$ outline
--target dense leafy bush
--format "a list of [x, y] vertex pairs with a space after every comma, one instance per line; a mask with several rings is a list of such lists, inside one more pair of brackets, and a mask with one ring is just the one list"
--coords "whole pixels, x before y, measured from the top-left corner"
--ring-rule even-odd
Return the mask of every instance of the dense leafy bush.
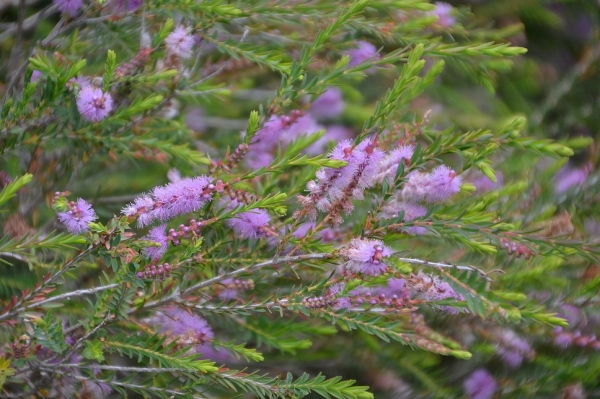
[[[56, 0], [51, 5], [19, 0], [14, 22], [4, 23], [0, 40], [7, 41], [0, 132], [0, 200], [3, 237], [0, 241], [0, 397], [106, 398], [133, 395], [168, 398], [275, 397], [371, 398], [376, 397], [581, 397], [598, 393], [598, 278], [595, 210], [598, 187], [592, 157], [567, 164], [567, 159], [593, 142], [581, 134], [558, 134], [572, 110], [553, 120], [548, 116], [600, 54], [595, 48], [538, 107], [532, 106], [547, 90], [535, 72], [542, 62], [517, 44], [523, 28], [509, 8], [503, 21], [493, 21], [491, 4], [473, 15], [468, 8], [415, 0], [300, 1]], [[532, 3], [527, 17], [565, 14]], [[532, 86], [517, 89], [515, 81]]]

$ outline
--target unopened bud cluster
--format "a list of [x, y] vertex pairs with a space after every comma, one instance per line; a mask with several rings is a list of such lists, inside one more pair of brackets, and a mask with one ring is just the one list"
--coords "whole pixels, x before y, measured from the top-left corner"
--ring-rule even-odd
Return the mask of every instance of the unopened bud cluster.
[[198, 236], [200, 233], [200, 229], [202, 225], [202, 222], [198, 222], [194, 219], [190, 219], [189, 225], [180, 224], [178, 230], [171, 228], [168, 232], [167, 238], [172, 244], [176, 246], [181, 243], [180, 238], [187, 238], [190, 236]]
[[577, 330], [572, 332], [564, 331], [561, 327], [557, 327], [554, 333], [554, 343], [559, 347], [566, 348], [573, 345], [581, 347], [586, 347], [595, 350], [600, 350], [600, 342], [594, 334], [586, 335]]
[[502, 238], [501, 241], [503, 248], [506, 249], [507, 253], [510, 255], [514, 254], [517, 258], [523, 257], [526, 259], [530, 259], [535, 253], [534, 251], [525, 245], [509, 240], [505, 238]]
[[389, 308], [398, 308], [411, 307], [411, 302], [410, 298], [406, 297], [402, 298], [395, 294], [388, 296], [387, 297], [385, 293], [375, 294], [375, 295], [369, 292], [360, 295], [360, 293], [349, 297], [350, 303], [353, 305], [359, 306], [363, 305], [378, 306]]
[[144, 270], [137, 273], [137, 277], [141, 279], [158, 279], [163, 280], [171, 276], [171, 272], [173, 268], [168, 262], [163, 264], [147, 266]]
[[121, 78], [127, 76], [134, 75], [136, 71], [141, 70], [145, 66], [154, 50], [151, 48], [141, 48], [136, 56], [130, 61], [122, 64], [116, 67], [115, 72], [115, 76]]

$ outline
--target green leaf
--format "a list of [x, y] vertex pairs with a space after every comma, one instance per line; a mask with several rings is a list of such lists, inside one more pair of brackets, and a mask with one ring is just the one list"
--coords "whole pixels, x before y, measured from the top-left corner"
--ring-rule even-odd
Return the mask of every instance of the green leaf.
[[116, 58], [116, 53], [112, 50], [108, 50], [107, 59], [105, 67], [105, 73], [103, 79], [104, 90], [105, 92], [109, 90], [111, 81], [113, 77], [115, 69], [117, 65]]
[[10, 198], [14, 197], [19, 189], [23, 187], [27, 184], [32, 180], [33, 176], [32, 174], [26, 174], [16, 179], [12, 182], [6, 185], [0, 193], [0, 206], [7, 202]]
[[100, 362], [104, 362], [105, 358], [104, 358], [102, 346], [102, 342], [95, 340], [93, 341], [84, 341], [85, 348], [82, 353], [83, 357], [90, 360], [94, 360]]
[[0, 357], [0, 388], [3, 388], [2, 387], [6, 381], [7, 378], [15, 374], [15, 369], [11, 368], [10, 365], [11, 363], [10, 359], [5, 359], [4, 357]]

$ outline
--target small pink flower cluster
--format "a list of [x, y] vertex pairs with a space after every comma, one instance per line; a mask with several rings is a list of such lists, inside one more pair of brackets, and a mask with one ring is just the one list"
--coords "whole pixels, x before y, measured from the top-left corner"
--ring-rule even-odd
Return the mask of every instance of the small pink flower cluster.
[[[278, 235], [268, 227], [271, 219], [267, 211], [263, 209], [258, 208], [237, 214], [225, 222], [227, 226], [233, 229], [237, 235], [243, 238], [247, 238], [256, 239], [266, 237], [269, 235]], [[236, 199], [232, 199], [227, 204], [226, 209], [232, 209], [240, 205], [240, 202]]]
[[82, 85], [81, 89], [78, 94], [76, 101], [77, 107], [79, 112], [84, 119], [95, 122], [105, 119], [112, 109], [113, 101], [109, 93], [103, 93], [101, 89], [94, 86], [87, 82]]
[[424, 173], [419, 171], [413, 172], [408, 175], [408, 179], [403, 188], [401, 195], [404, 200], [414, 202], [425, 202], [432, 203], [445, 201], [455, 194], [459, 192], [462, 184], [462, 177], [457, 175], [455, 171], [445, 165], [439, 165], [433, 169], [431, 173]]
[[211, 200], [213, 192], [218, 191], [216, 186], [211, 183], [213, 179], [203, 175], [192, 178], [183, 178], [175, 182], [170, 183], [164, 186], [155, 187], [149, 195], [144, 195], [135, 199], [135, 201], [122, 210], [123, 214], [129, 217], [137, 217], [137, 221], [138, 227], [144, 227], [156, 220], [161, 221], [167, 221], [183, 214], [197, 211], [205, 204]]
[[[380, 217], [387, 219], [396, 218], [403, 212], [404, 214], [403, 221], [407, 222], [426, 215], [428, 210], [420, 203], [425, 202], [431, 203], [444, 201], [460, 191], [462, 180], [461, 176], [457, 176], [456, 172], [445, 165], [439, 165], [429, 173], [417, 171], [410, 173], [407, 180], [399, 194], [399, 198], [394, 198], [387, 203], [382, 210]], [[397, 154], [391, 159], [398, 160], [409, 160], [412, 153], [412, 148], [404, 148], [400, 147], [389, 155]], [[394, 174], [399, 164], [389, 161], [383, 165], [382, 170], [386, 170], [382, 174], [383, 178], [390, 177], [392, 172]], [[426, 234], [427, 228], [420, 226], [410, 226], [405, 229], [407, 232], [419, 235]]]
[[[89, 223], [97, 219], [96, 213], [95, 212], [91, 205], [81, 198], [74, 202], [72, 201], [68, 203], [68, 207], [67, 211], [58, 214], [58, 218], [61, 223], [65, 225], [67, 229], [71, 234], [78, 235], [85, 233], [89, 230]], [[57, 193], [54, 195], [59, 195], [62, 193]]]
[[177, 57], [181, 59], [186, 59], [192, 57], [192, 51], [195, 41], [190, 28], [180, 25], [164, 39], [167, 52], [169, 55]]
[[383, 274], [387, 269], [387, 265], [383, 262], [383, 258], [391, 255], [392, 251], [389, 247], [385, 246], [381, 240], [373, 240], [361, 238], [354, 238], [348, 245], [340, 250], [340, 255], [348, 261], [347, 268], [352, 271], [370, 276], [375, 276]]
[[178, 307], [170, 307], [157, 314], [150, 322], [157, 327], [158, 332], [167, 335], [167, 342], [175, 342], [179, 348], [190, 348], [197, 347], [213, 340], [214, 334], [211, 328], [205, 319], [192, 313], [188, 310]]
[[295, 212], [295, 219], [305, 214], [314, 221], [317, 216], [317, 210], [328, 213], [334, 226], [341, 224], [343, 220], [341, 216], [342, 211], [348, 216], [354, 208], [351, 198], [360, 200], [364, 199], [363, 191], [375, 184], [375, 177], [379, 169], [379, 165], [384, 156], [383, 151], [376, 147], [376, 143], [370, 139], [366, 139], [355, 146], [351, 140], [343, 141], [334, 147], [329, 156], [330, 159], [344, 161], [348, 164], [338, 169], [328, 168], [321, 168], [316, 174], [317, 180], [310, 181], [307, 185], [309, 196], [298, 195], [298, 200], [303, 209]]

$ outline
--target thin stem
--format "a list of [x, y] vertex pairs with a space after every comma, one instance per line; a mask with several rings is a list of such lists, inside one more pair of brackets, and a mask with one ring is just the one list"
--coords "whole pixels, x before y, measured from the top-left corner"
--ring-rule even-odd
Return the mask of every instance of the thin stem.
[[[4, 314], [0, 316], [0, 321], [6, 319], [10, 318], [22, 311], [21, 306], [29, 301], [48, 286], [55, 282], [65, 273], [77, 264], [80, 260], [84, 259], [101, 244], [99, 241], [92, 244], [76, 256], [53, 275], [49, 279], [44, 281], [35, 289], [19, 302], [14, 305], [20, 307]], [[115, 228], [108, 233], [108, 239], [112, 238], [118, 230]]]
[[115, 283], [104, 286], [97, 287], [89, 289], [83, 289], [70, 292], [59, 295], [37, 302], [31, 304], [27, 306], [17, 309], [17, 311], [20, 311], [28, 309], [35, 308], [47, 303], [52, 302], [66, 298], [75, 297], [94, 293], [118, 287], [121, 283]]
[[[225, 62], [221, 67], [211, 74], [189, 85], [189, 87], [193, 87], [202, 83], [220, 74], [229, 64], [232, 58], [231, 58]], [[247, 36], [249, 32], [249, 28], [245, 28], [244, 32], [239, 42], [240, 44], [244, 41]], [[204, 36], [205, 38], [208, 36]]]
[[486, 273], [480, 269], [472, 266], [466, 266], [454, 265], [446, 263], [434, 262], [428, 260], [424, 260], [412, 258], [395, 257], [400, 261], [411, 264], [417, 264], [425, 266], [431, 266], [441, 268], [446, 268], [458, 270], [464, 270], [472, 272], [476, 272], [482, 277], [488, 281], [494, 281], [488, 277]]
[[247, 266], [206, 280], [193, 285], [181, 291], [177, 289], [170, 295], [162, 299], [148, 303], [142, 308], [147, 309], [157, 307], [172, 301], [175, 301], [182, 297], [202, 288], [212, 285], [225, 279], [232, 278], [244, 273], [255, 271], [265, 267], [288, 263], [300, 262], [306, 260], [329, 259], [334, 256], [329, 253], [317, 253], [315, 254], [307, 254], [295, 256], [281, 257], [260, 263]]
[[[58, 371], [55, 369], [49, 367], [45, 369], [54, 373], [62, 375], [67, 375], [75, 378], [81, 381], [88, 381], [96, 383], [100, 382], [104, 383], [108, 385], [119, 386], [125, 388], [136, 389], [145, 391], [156, 392], [160, 392], [183, 397], [189, 397], [190, 393], [188, 392], [184, 392], [163, 388], [148, 386], [146, 386], [129, 383], [120, 382], [112, 380], [113, 381], [104, 381], [106, 380], [88, 378], [80, 375], [76, 375], [72, 373]], [[193, 394], [191, 398], [198, 399], [204, 399], [206, 398]]]

